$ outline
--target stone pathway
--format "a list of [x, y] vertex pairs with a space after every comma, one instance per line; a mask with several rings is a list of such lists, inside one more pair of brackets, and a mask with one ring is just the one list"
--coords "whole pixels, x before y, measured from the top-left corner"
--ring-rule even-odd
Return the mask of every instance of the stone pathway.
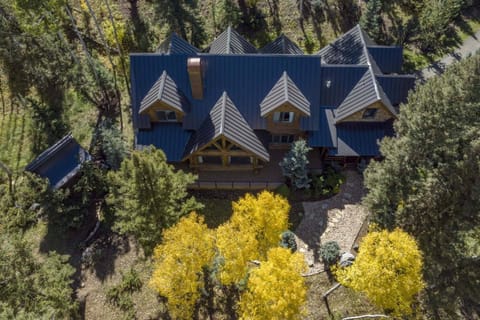
[[308, 273], [315, 273], [323, 270], [323, 264], [319, 259], [317, 253], [320, 244], [330, 241], [336, 241], [341, 248], [341, 252], [350, 251], [354, 243], [356, 237], [368, 213], [365, 207], [359, 204], [365, 193], [362, 176], [353, 170], [344, 171], [346, 178], [346, 182], [342, 185], [339, 193], [331, 198], [321, 201], [303, 203], [304, 211], [304, 216], [295, 233], [297, 236], [297, 244], [300, 252], [304, 253], [310, 269]]

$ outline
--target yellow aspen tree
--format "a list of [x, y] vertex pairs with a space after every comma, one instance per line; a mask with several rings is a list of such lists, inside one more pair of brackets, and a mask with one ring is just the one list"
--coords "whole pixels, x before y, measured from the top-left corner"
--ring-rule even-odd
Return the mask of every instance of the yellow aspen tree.
[[306, 270], [305, 258], [300, 253], [292, 253], [290, 249], [278, 247], [270, 249], [268, 253], [268, 259], [257, 268], [251, 271], [248, 282], [247, 289], [241, 296], [239, 304], [239, 318], [245, 320], [260, 320], [267, 319], [278, 320], [301, 319], [304, 314], [304, 305], [306, 301], [306, 287], [304, 279], [300, 274]]
[[195, 305], [200, 296], [200, 290], [203, 286], [204, 282], [203, 267], [208, 265], [212, 262], [215, 252], [213, 231], [208, 228], [204, 221], [203, 217], [191, 212], [189, 216], [183, 218], [176, 224], [163, 232], [163, 243], [154, 249], [154, 269], [152, 277], [150, 280], [150, 286], [160, 294], [168, 299], [168, 309], [171, 316], [175, 319], [191, 319], [192, 317]]
[[278, 245], [280, 240], [281, 233], [288, 228], [288, 215], [290, 208], [287, 200], [280, 196], [267, 191], [263, 191], [257, 196], [247, 194], [236, 202], [232, 202], [233, 214], [229, 221], [219, 227], [218, 226], [216, 243], [219, 254], [223, 259], [223, 263], [220, 269], [220, 279], [222, 283], [228, 285], [236, 283], [244, 279], [247, 274], [248, 268], [248, 261], [253, 260], [264, 260], [269, 249]]
[[277, 246], [280, 240], [281, 233], [288, 229], [288, 215], [290, 210], [290, 206], [287, 200], [281, 196], [268, 191], [264, 191], [256, 196], [247, 194], [236, 202], [232, 202], [233, 213], [231, 221], [239, 225], [252, 228], [259, 245], [259, 259], [265, 259], [267, 253], [270, 248]]
[[398, 228], [391, 232], [386, 230], [371, 232], [366, 235], [361, 244], [359, 253], [353, 265], [344, 269], [337, 269], [335, 272], [337, 279], [340, 283], [357, 291], [364, 292], [371, 301], [389, 313], [396, 316], [409, 315], [413, 312], [411, 306], [415, 296], [425, 287], [422, 277], [422, 254], [414, 238]]
[[245, 278], [248, 270], [248, 262], [258, 258], [258, 243], [253, 230], [249, 225], [241, 225], [232, 221], [228, 221], [217, 228], [216, 235], [216, 241], [217, 249], [222, 258], [223, 262], [220, 268], [219, 277], [222, 284], [229, 285], [238, 283]]

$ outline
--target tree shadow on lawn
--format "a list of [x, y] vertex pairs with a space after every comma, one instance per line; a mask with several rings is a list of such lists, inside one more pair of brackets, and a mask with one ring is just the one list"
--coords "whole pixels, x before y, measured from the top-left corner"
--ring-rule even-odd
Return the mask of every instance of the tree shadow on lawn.
[[94, 228], [97, 221], [95, 206], [91, 207], [86, 214], [81, 224], [75, 228], [68, 226], [69, 217], [58, 217], [58, 215], [52, 216], [48, 218], [47, 229], [46, 233], [40, 243], [40, 253], [47, 253], [53, 251], [63, 255], [70, 255], [69, 262], [76, 270], [73, 277], [74, 281], [72, 285], [74, 289], [80, 288], [82, 280], [82, 268], [87, 267], [92, 268], [99, 280], [103, 282], [108, 277], [115, 273], [115, 262], [116, 258], [130, 251], [130, 246], [127, 238], [118, 235], [112, 231], [109, 225], [102, 223], [92, 239], [85, 243], [85, 241]]

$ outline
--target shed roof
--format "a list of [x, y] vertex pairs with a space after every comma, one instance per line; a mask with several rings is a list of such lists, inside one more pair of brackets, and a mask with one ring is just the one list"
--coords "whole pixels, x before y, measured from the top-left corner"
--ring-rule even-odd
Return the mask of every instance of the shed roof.
[[382, 73], [390, 74], [391, 73], [400, 73], [402, 68], [403, 62], [403, 48], [398, 46], [383, 46], [375, 45], [373, 46], [367, 46], [369, 53], [380, 69]]
[[269, 54], [267, 53], [274, 54], [300, 54], [300, 55], [304, 54], [302, 50], [292, 41], [288, 37], [282, 34], [271, 42], [259, 50], [260, 53]]
[[151, 107], [157, 103], [162, 102], [176, 110], [182, 113], [188, 112], [187, 103], [185, 98], [178, 88], [176, 84], [166, 71], [163, 71], [161, 75], [158, 79], [153, 85], [150, 89], [147, 94], [142, 100], [140, 104], [140, 108], [139, 113], [143, 113]]
[[380, 154], [379, 149], [379, 142], [386, 136], [392, 136], [391, 128], [392, 124], [389, 122], [383, 123], [379, 122], [375, 123], [360, 123], [348, 122], [348, 123], [337, 124], [337, 148], [329, 150], [329, 155], [338, 156], [377, 156]]
[[306, 116], [310, 116], [310, 103], [300, 90], [288, 75], [285, 70], [280, 78], [265, 97], [260, 104], [261, 116], [264, 117], [270, 113], [283, 104], [288, 103], [292, 106], [299, 110], [302, 114]]
[[235, 54], [256, 53], [257, 51], [255, 47], [251, 44], [244, 38], [235, 30], [229, 26], [226, 30], [219, 35], [209, 46], [209, 53], [214, 54]]
[[70, 133], [43, 152], [28, 165], [26, 166], [25, 170], [36, 173], [42, 177], [48, 179], [51, 187], [55, 188], [60, 188], [73, 178], [78, 172], [83, 162], [87, 161], [91, 158], [87, 151], [83, 149], [73, 137]]
[[185, 157], [200, 149], [212, 141], [222, 136], [244, 149], [256, 155], [264, 161], [269, 161], [269, 154], [258, 137], [228, 96], [224, 91], [222, 95], [218, 100], [201, 126], [192, 137], [186, 148]]

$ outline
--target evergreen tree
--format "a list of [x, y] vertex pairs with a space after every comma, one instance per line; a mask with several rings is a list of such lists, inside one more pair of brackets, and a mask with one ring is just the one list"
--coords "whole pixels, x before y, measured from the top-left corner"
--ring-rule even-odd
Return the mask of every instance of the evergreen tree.
[[168, 33], [174, 32], [178, 33], [181, 37], [188, 41], [193, 45], [198, 47], [198, 46], [202, 45], [206, 38], [204, 27], [204, 23], [201, 16], [198, 11], [198, 0], [181, 0], [177, 1], [165, 0], [149, 0], [154, 6], [156, 14], [160, 20], [168, 26]]
[[375, 42], [381, 42], [382, 38], [382, 32], [383, 20], [381, 15], [382, 13], [382, 0], [368, 0], [365, 13], [361, 16], [360, 24], [362, 27]]
[[385, 159], [381, 162], [372, 162], [365, 173], [368, 192], [365, 202], [375, 215], [375, 219], [382, 227], [393, 228], [397, 226], [414, 236], [425, 255], [424, 277], [428, 285], [426, 291], [432, 318], [440, 318], [443, 311], [453, 314], [462, 306], [464, 314], [471, 314], [480, 304], [480, 278], [478, 272], [472, 272], [480, 268], [479, 252], [475, 252], [468, 243], [480, 243], [480, 236], [477, 230], [480, 222], [480, 112], [480, 54], [449, 67], [443, 76], [430, 79], [425, 85], [417, 87], [416, 91], [410, 96], [407, 104], [401, 107], [400, 117], [395, 126], [397, 137], [382, 140], [381, 151]]
[[307, 145], [305, 140], [297, 140], [292, 144], [292, 148], [286, 155], [284, 159], [279, 164], [285, 177], [289, 178], [292, 185], [294, 189], [301, 189], [306, 188], [307, 190], [310, 186], [310, 181], [311, 181], [308, 177], [308, 171], [307, 166], [309, 162], [307, 157], [308, 153], [311, 149]]
[[30, 319], [46, 318], [51, 319], [65, 319], [73, 317], [77, 309], [77, 305], [72, 300], [73, 291], [71, 287], [74, 268], [67, 263], [68, 257], [59, 255], [51, 252], [41, 263], [32, 255], [33, 248], [18, 234], [0, 233], [0, 319], [15, 319], [19, 318]]
[[188, 197], [186, 187], [195, 181], [195, 176], [181, 171], [175, 171], [173, 167], [166, 162], [166, 157], [163, 151], [151, 147], [141, 151], [133, 151], [131, 156], [123, 161], [119, 170], [108, 174], [111, 186], [110, 194], [107, 200], [113, 207], [115, 214], [114, 228], [123, 234], [130, 234], [134, 236], [143, 248], [146, 255], [150, 255], [155, 245], [161, 242], [162, 231], [176, 223], [182, 216], [202, 207], [193, 197]]

